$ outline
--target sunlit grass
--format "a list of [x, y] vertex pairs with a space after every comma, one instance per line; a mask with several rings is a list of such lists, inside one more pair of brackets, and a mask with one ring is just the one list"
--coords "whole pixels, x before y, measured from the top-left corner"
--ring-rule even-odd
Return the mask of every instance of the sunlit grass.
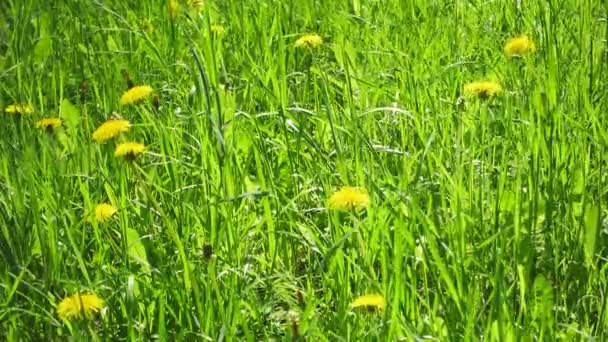
[[[24, 0], [1, 3], [0, 68], [0, 340], [271, 340], [392, 340], [489, 341], [605, 339], [606, 245], [606, 145], [608, 8], [600, 1], [525, 2], [337, 1], [223, 1], [105, 2]], [[90, 306], [73, 294], [95, 294]]]

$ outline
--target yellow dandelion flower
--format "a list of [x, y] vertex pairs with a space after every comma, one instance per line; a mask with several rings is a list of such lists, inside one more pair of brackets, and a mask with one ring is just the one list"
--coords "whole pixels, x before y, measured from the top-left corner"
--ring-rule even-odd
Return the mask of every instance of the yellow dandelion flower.
[[328, 207], [332, 209], [345, 210], [365, 208], [369, 207], [370, 203], [370, 198], [367, 192], [363, 188], [357, 187], [345, 186], [333, 194], [331, 196], [328, 201]]
[[365, 308], [369, 310], [383, 310], [386, 304], [383, 296], [379, 294], [369, 294], [367, 295], [363, 295], [356, 298], [350, 305], [351, 308]]
[[522, 56], [534, 52], [536, 48], [535, 44], [531, 38], [525, 35], [519, 35], [521, 36], [513, 37], [508, 39], [505, 44], [504, 49], [505, 54], [510, 57], [517, 56]]
[[217, 24], [213, 24], [212, 26], [211, 24], [211, 32], [215, 35], [219, 37], [223, 36], [225, 32], [225, 28], [221, 25]]
[[180, 6], [178, 1], [176, 0], [169, 0], [167, 4], [167, 6], [168, 12], [171, 18], [175, 18], [178, 14]]
[[136, 86], [131, 88], [122, 94], [120, 101], [120, 105], [128, 105], [133, 104], [139, 102], [149, 96], [153, 91], [152, 87], [145, 85], [141, 86]]
[[301, 37], [297, 39], [294, 45], [299, 48], [306, 47], [314, 48], [319, 46], [323, 44], [323, 38], [320, 36], [316, 34], [306, 34]]
[[96, 129], [92, 136], [93, 140], [98, 143], [101, 143], [116, 137], [121, 134], [130, 130], [130, 124], [128, 120], [120, 119], [116, 120], [112, 119], [105, 122]]
[[33, 112], [33, 106], [29, 104], [17, 103], [9, 105], [5, 108], [5, 112], [11, 114], [29, 114]]
[[502, 91], [502, 87], [499, 83], [492, 81], [476, 81], [467, 84], [464, 86], [464, 90], [465, 94], [471, 95], [475, 95], [483, 98], [493, 96], [499, 95]]
[[146, 148], [144, 144], [136, 142], [127, 142], [117, 145], [115, 151], [115, 157], [124, 157], [133, 158], [140, 154], [144, 152]]
[[52, 131], [62, 125], [62, 120], [58, 118], [44, 118], [40, 120], [39, 120], [35, 123], [35, 127], [37, 128], [44, 129], [48, 131]]
[[59, 317], [64, 320], [70, 320], [74, 318], [79, 318], [83, 317], [90, 318], [95, 313], [99, 312], [104, 307], [104, 301], [95, 294], [85, 293], [77, 294], [64, 298], [57, 306], [56, 310]]
[[101, 203], [96, 206], [94, 212], [95, 219], [99, 222], [102, 223], [110, 221], [115, 214], [117, 213], [117, 209], [113, 206], [111, 204], [105, 203]]

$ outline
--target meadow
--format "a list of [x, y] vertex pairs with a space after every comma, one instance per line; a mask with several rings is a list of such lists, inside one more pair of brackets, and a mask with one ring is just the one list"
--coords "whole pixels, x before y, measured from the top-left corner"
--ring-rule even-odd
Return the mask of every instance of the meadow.
[[608, 326], [608, 3], [602, 0], [493, 1], [362, 0], [154, 1], [2, 0], [0, 8], [0, 341], [604, 341]]

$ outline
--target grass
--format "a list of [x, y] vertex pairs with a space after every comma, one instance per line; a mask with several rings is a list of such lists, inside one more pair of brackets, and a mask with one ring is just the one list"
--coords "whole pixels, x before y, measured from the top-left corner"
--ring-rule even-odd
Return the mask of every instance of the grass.
[[[9, 0], [0, 4], [3, 25], [0, 29], [0, 151], [0, 339], [10, 341], [41, 340], [439, 340], [443, 341], [604, 340], [607, 323], [607, 219], [608, 7], [602, 0], [529, 2], [479, 1], [205, 1], [200, 13], [183, 2], [172, 16], [165, 2]], [[95, 293], [106, 302], [104, 310], [87, 318], [62, 321], [55, 308], [62, 299], [77, 292]], [[372, 203], [366, 210], [339, 211], [326, 208], [329, 197], [343, 185], [366, 188]], [[113, 113], [132, 122], [132, 129], [119, 138], [101, 145], [92, 141], [92, 132]], [[151, 85], [156, 96], [136, 105], [121, 106], [118, 101], [127, 87], [122, 69], [136, 85]], [[523, 33], [535, 40], [537, 51], [522, 58], [508, 58], [502, 50], [506, 39]], [[486, 99], [463, 94], [465, 83], [488, 79], [501, 83], [503, 93]], [[116, 142], [128, 140], [145, 143], [147, 152], [133, 160], [113, 157]], [[387, 302], [384, 310], [368, 311], [349, 307], [358, 295], [381, 293]], [[89, 220], [96, 205], [107, 201], [119, 210], [108, 223]], [[318, 33], [325, 41], [317, 48], [296, 48], [293, 43], [305, 33]], [[63, 120], [63, 127], [50, 133], [33, 127], [38, 118], [57, 116]], [[14, 103], [31, 103], [35, 112], [25, 115], [6, 114], [3, 109]]]

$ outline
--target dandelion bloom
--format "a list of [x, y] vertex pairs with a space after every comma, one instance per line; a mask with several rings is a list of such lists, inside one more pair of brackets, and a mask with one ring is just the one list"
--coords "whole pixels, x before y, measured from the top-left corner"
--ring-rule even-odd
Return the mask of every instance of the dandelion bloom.
[[171, 18], [175, 18], [177, 16], [179, 9], [179, 2], [176, 0], [169, 0], [167, 4], [167, 6], [168, 12]]
[[131, 88], [122, 94], [120, 101], [120, 105], [128, 105], [133, 104], [139, 102], [149, 96], [153, 91], [152, 87], [145, 85], [141, 86], [136, 86]]
[[492, 81], [477, 81], [466, 84], [464, 87], [464, 91], [466, 94], [479, 96], [480, 97], [486, 97], [499, 95], [502, 91], [502, 87], [499, 83]]
[[5, 108], [5, 112], [11, 114], [27, 114], [32, 113], [34, 109], [33, 109], [32, 105], [28, 104], [24, 104], [16, 103], [10, 105]]
[[535, 44], [529, 36], [523, 35], [519, 35], [521, 36], [513, 37], [508, 39], [505, 44], [504, 49], [505, 54], [511, 57], [516, 56], [522, 56], [534, 52], [536, 48]]
[[74, 318], [79, 318], [83, 317], [90, 318], [94, 313], [98, 312], [103, 308], [104, 304], [103, 300], [94, 294], [83, 293], [81, 294], [77, 294], [64, 298], [59, 304], [56, 309], [58, 316], [64, 320], [70, 320]]
[[370, 294], [366, 295], [363, 295], [355, 299], [350, 305], [351, 308], [365, 308], [369, 310], [383, 310], [385, 307], [385, 300], [383, 296], [378, 294]]
[[225, 28], [221, 25], [217, 24], [213, 24], [210, 29], [213, 34], [219, 37], [223, 36], [225, 32]]
[[113, 206], [110, 204], [106, 203], [102, 203], [97, 205], [94, 211], [96, 221], [101, 223], [106, 222], [112, 219], [113, 216], [117, 213], [117, 209]]
[[146, 148], [144, 144], [136, 142], [127, 142], [118, 144], [115, 150], [115, 157], [126, 157], [133, 158], [140, 154], [144, 152]]
[[116, 137], [122, 133], [126, 132], [130, 129], [130, 125], [129, 121], [122, 119], [112, 119], [105, 122], [96, 129], [92, 137], [97, 143], [101, 143]]
[[324, 43], [322, 37], [316, 34], [306, 34], [299, 38], [295, 43], [295, 47], [309, 47], [314, 48], [319, 46]]
[[363, 188], [357, 187], [345, 186], [333, 194], [331, 196], [328, 201], [328, 205], [330, 209], [347, 210], [354, 209], [365, 208], [369, 207], [370, 203], [370, 198], [367, 192]]
[[44, 118], [40, 120], [38, 120], [35, 124], [35, 128], [45, 129], [48, 131], [52, 131], [62, 125], [62, 120], [58, 118]]

